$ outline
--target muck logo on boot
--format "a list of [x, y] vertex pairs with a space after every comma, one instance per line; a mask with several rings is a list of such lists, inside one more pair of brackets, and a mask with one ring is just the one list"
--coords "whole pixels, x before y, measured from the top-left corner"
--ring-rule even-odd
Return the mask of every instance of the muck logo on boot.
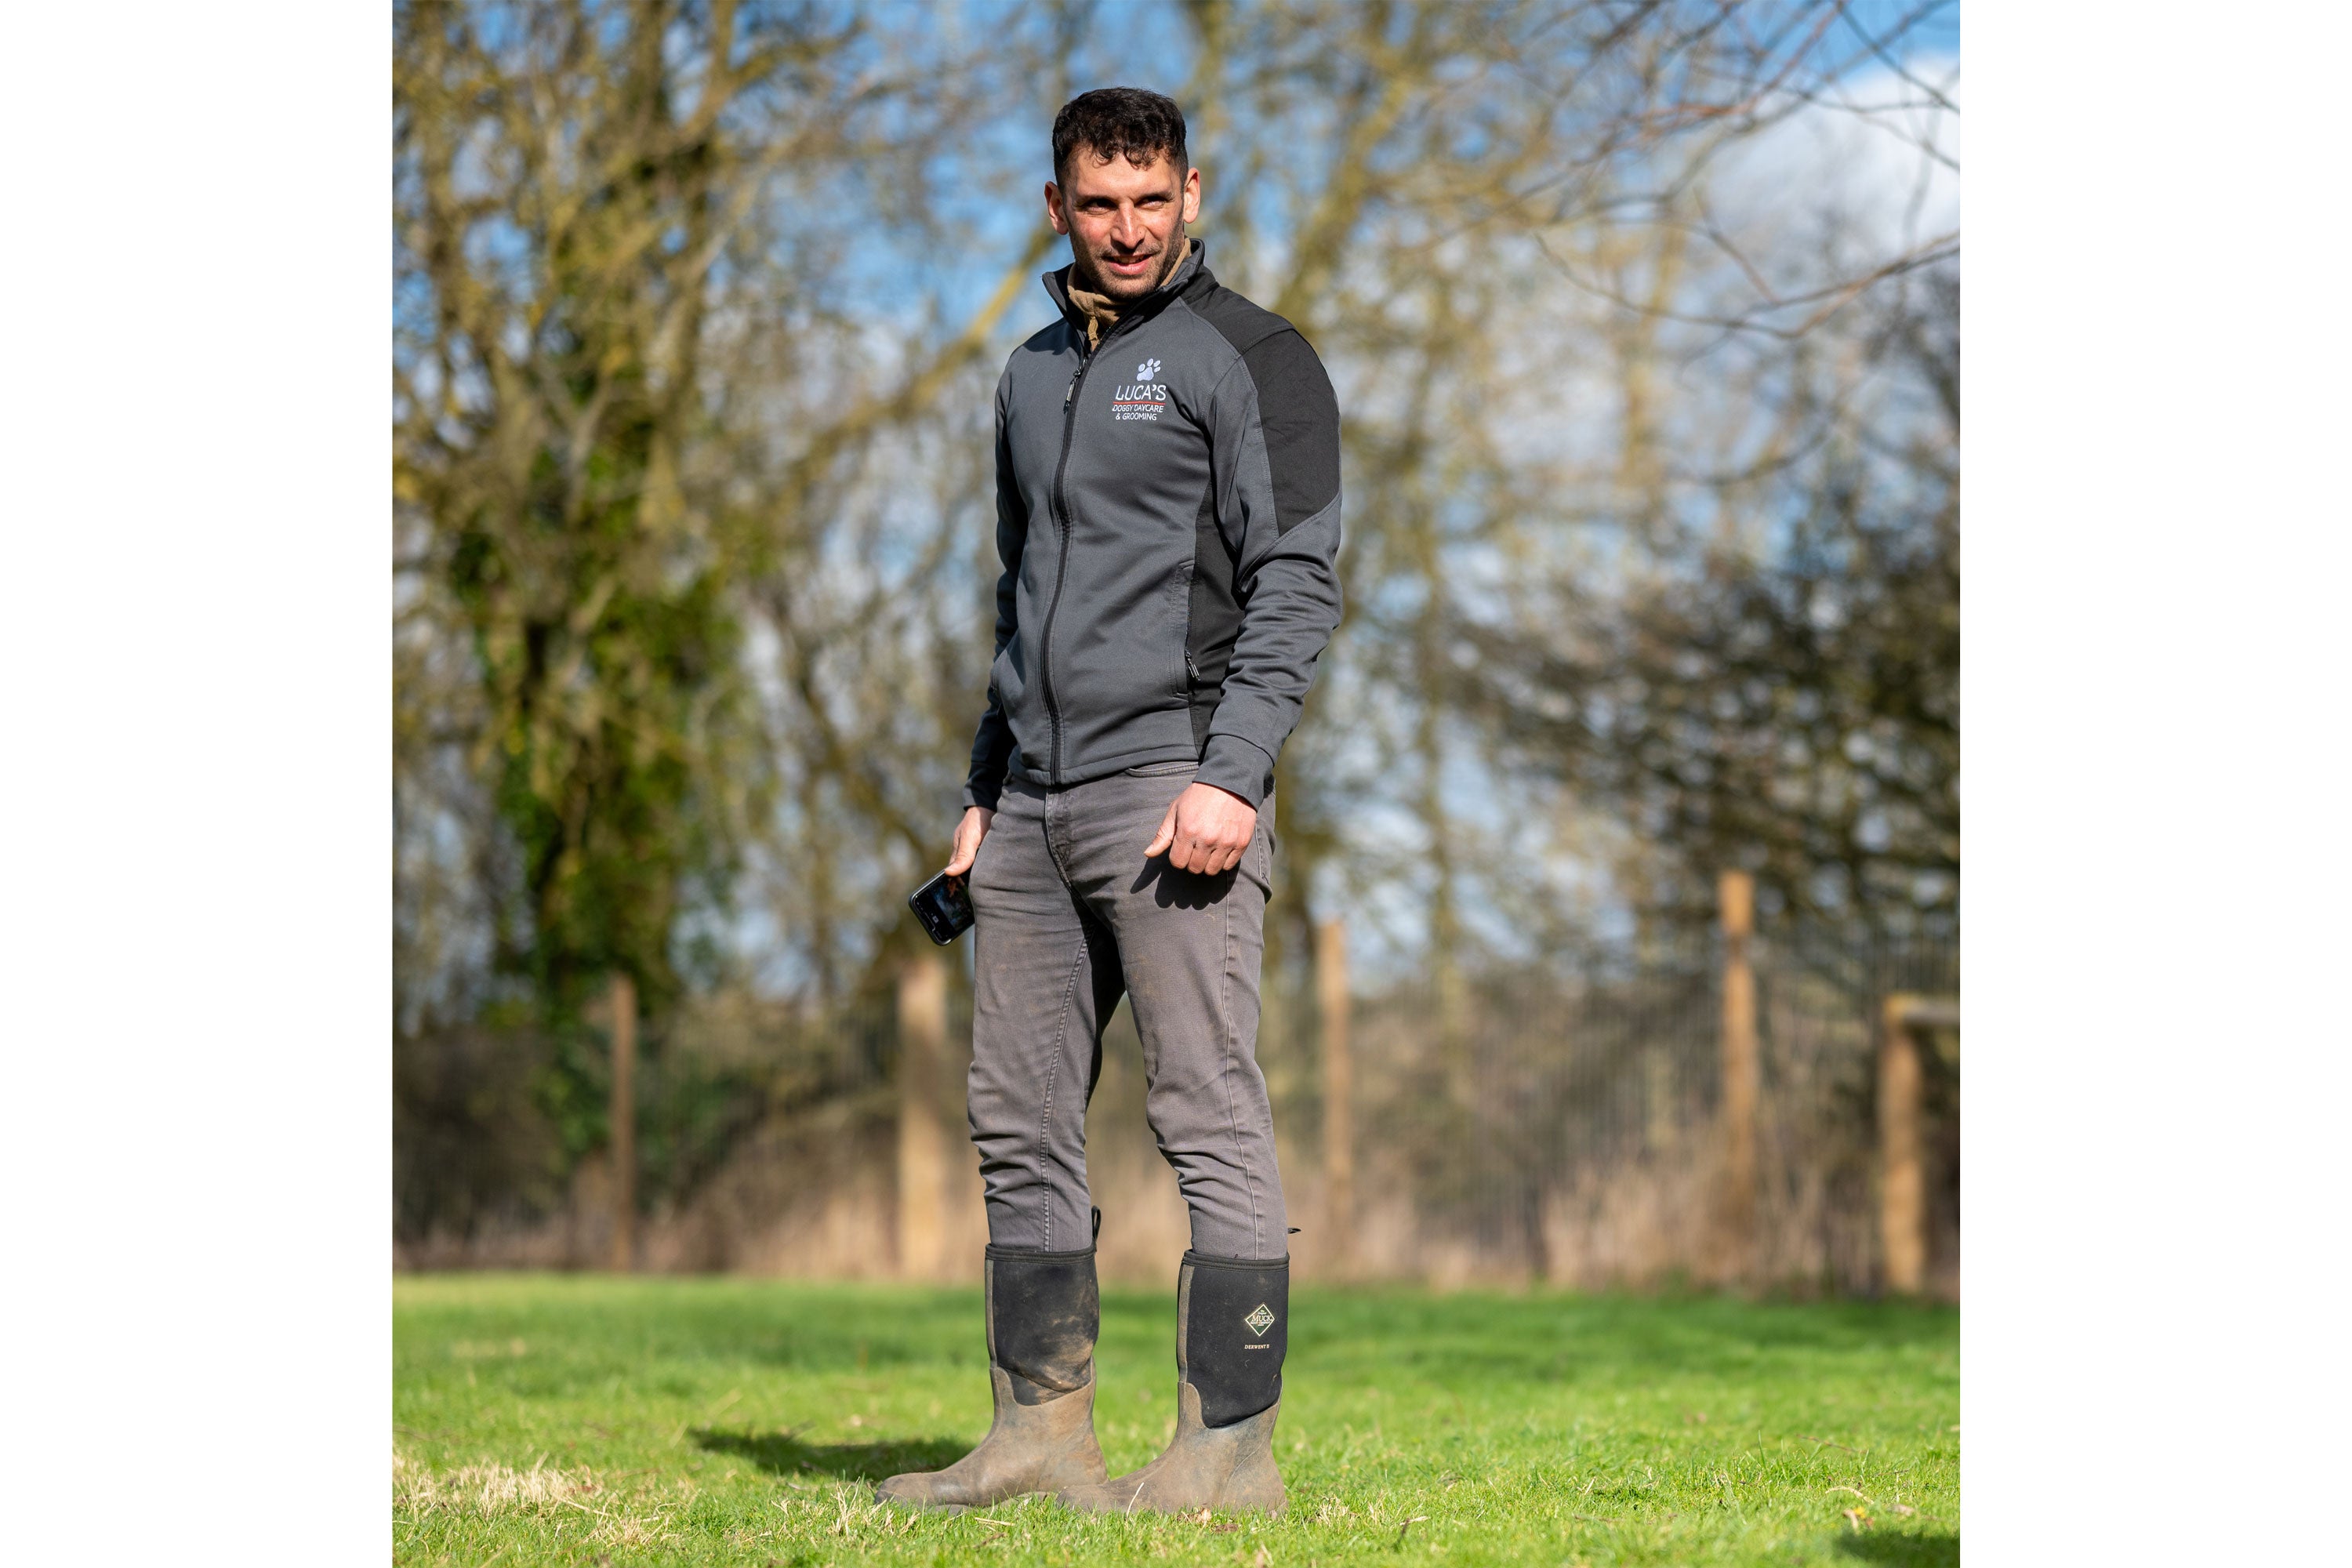
[[1265, 1303], [1260, 1303], [1243, 1321], [1255, 1335], [1263, 1337], [1275, 1322], [1275, 1316]]

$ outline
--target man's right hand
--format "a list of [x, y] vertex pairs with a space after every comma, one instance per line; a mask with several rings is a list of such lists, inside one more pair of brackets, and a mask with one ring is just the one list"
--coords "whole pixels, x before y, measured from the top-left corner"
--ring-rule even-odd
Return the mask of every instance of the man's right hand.
[[950, 859], [943, 869], [949, 875], [963, 875], [970, 870], [982, 840], [990, 830], [993, 816], [992, 810], [975, 805], [967, 808], [955, 831]]

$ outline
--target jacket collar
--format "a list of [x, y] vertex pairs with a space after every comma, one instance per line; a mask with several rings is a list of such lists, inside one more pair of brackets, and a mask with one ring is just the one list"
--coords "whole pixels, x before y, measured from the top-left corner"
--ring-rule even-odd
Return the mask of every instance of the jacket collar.
[[[1155, 314], [1197, 279], [1205, 275], [1205, 245], [1194, 236], [1188, 253], [1167, 280], [1123, 311], [1122, 321]], [[1073, 302], [1068, 291], [1068, 282], [1075, 262], [1043, 276], [1042, 283], [1062, 315], [1083, 340], [1087, 327], [1087, 314]]]

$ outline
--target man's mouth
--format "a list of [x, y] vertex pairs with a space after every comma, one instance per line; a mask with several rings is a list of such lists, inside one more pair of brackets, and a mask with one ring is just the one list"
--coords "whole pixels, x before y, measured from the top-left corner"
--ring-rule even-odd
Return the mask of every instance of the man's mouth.
[[1108, 275], [1125, 279], [1134, 279], [1148, 276], [1158, 257], [1158, 252], [1150, 255], [1129, 258], [1104, 257], [1099, 258], [1099, 265]]

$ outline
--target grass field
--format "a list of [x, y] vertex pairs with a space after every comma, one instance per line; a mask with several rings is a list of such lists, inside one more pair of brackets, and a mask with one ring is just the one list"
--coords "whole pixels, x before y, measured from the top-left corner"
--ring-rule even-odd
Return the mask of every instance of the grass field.
[[[952, 1518], [905, 1514], [871, 1502], [876, 1479], [951, 1461], [987, 1428], [988, 1403], [977, 1291], [738, 1280], [464, 1276], [395, 1281], [394, 1557], [410, 1564], [968, 1563], [1738, 1564], [1956, 1563], [1958, 1557], [1958, 1313], [1947, 1308], [1299, 1289], [1294, 1295], [1285, 1404], [1276, 1440], [1292, 1505], [1282, 1520], [1083, 1519], [1038, 1498]], [[1114, 1474], [1156, 1454], [1172, 1423], [1172, 1300], [1167, 1293], [1111, 1292], [1105, 1296], [1097, 1425]]]

